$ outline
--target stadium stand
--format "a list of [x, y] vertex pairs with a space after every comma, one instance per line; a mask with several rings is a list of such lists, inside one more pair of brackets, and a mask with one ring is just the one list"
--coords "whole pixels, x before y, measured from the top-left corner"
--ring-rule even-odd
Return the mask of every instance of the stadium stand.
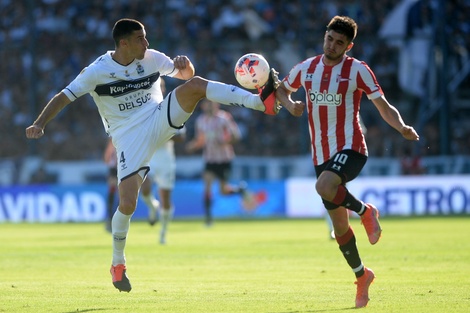
[[[145, 23], [151, 48], [155, 48], [169, 55], [187, 54], [196, 66], [197, 74], [235, 84], [233, 65], [240, 55], [252, 51], [262, 53], [280, 73], [280, 78], [294, 65], [306, 56], [321, 53], [321, 42], [318, 35], [333, 14], [350, 15], [359, 23], [360, 35], [351, 54], [369, 63], [392, 103], [398, 107], [410, 124], [421, 123], [421, 143], [413, 150], [422, 157], [441, 157], [443, 153], [440, 142], [449, 141], [450, 150], [444, 154], [457, 156], [470, 154], [469, 95], [464, 92], [470, 85], [468, 48], [470, 44], [470, 3], [464, 0], [444, 1], [449, 17], [444, 28], [448, 38], [449, 74], [461, 77], [452, 100], [456, 103], [451, 112], [451, 133], [449, 138], [441, 138], [439, 114], [435, 114], [423, 122], [418, 113], [423, 99], [399, 87], [399, 71], [400, 47], [388, 44], [390, 39], [378, 37], [378, 32], [390, 12], [403, 2], [398, 0], [360, 1], [318, 1], [296, 0], [290, 1], [210, 0], [134, 1], [27, 0], [23, 1], [0, 1], [0, 57], [5, 61], [0, 63], [0, 127], [1, 134], [0, 166], [12, 179], [2, 177], [1, 183], [26, 183], [29, 178], [23, 175], [25, 163], [32, 159], [38, 159], [47, 163], [69, 161], [99, 161], [107, 138], [91, 97], [83, 97], [65, 110], [60, 117], [49, 124], [44, 137], [38, 142], [28, 141], [23, 132], [51, 96], [60, 90], [79, 73], [81, 69], [107, 50], [114, 49], [110, 33], [114, 21], [122, 17], [134, 17]], [[276, 157], [281, 160], [308, 155], [308, 133], [306, 122], [292, 117], [283, 111], [275, 118], [233, 107], [231, 112], [240, 124], [244, 137], [236, 147], [237, 155], [249, 157]], [[371, 155], [381, 158], [399, 158], [403, 152], [402, 142], [396, 133], [386, 125], [377, 123], [377, 113], [366, 99], [362, 116], [370, 137], [368, 141]], [[418, 0], [421, 9], [411, 21], [423, 21], [413, 26], [415, 30], [438, 24], [437, 1]], [[167, 86], [170, 90], [178, 85], [177, 81], [167, 80]], [[189, 138], [193, 127], [193, 117], [188, 123]], [[177, 154], [183, 158], [186, 152], [177, 149]]]

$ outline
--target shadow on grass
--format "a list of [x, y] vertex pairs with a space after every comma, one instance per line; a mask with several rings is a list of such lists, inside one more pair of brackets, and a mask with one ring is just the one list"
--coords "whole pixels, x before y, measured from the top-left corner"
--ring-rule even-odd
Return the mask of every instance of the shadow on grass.
[[99, 308], [97, 309], [85, 309], [81, 310], [79, 309], [72, 311], [68, 311], [62, 313], [79, 313], [90, 312], [101, 311], [108, 310], [103, 308]]
[[300, 310], [291, 311], [273, 312], [269, 312], [272, 313], [304, 313], [323, 312], [328, 312], [341, 311], [352, 310], [356, 310], [356, 308], [354, 307], [350, 307], [346, 308], [330, 309], [306, 310], [305, 310], [298, 311]]

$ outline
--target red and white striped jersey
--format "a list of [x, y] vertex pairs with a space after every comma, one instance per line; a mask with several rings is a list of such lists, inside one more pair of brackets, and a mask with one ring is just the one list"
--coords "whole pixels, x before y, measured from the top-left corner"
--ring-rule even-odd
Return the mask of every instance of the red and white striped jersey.
[[219, 163], [232, 161], [235, 155], [232, 143], [232, 138], [239, 139], [241, 136], [239, 128], [233, 119], [232, 115], [228, 112], [223, 110], [218, 110], [214, 115], [202, 114], [196, 119], [196, 133], [203, 136], [205, 141], [203, 152], [203, 157], [206, 163]]
[[359, 112], [362, 93], [364, 91], [370, 100], [380, 97], [383, 93], [373, 73], [367, 64], [349, 56], [345, 56], [341, 62], [334, 66], [326, 66], [323, 62], [323, 54], [307, 59], [293, 67], [283, 81], [284, 87], [295, 93], [302, 85], [305, 91], [313, 160], [314, 165], [319, 165], [327, 161], [337, 152], [346, 149], [351, 149], [365, 155], [368, 155], [365, 139], [360, 124]]

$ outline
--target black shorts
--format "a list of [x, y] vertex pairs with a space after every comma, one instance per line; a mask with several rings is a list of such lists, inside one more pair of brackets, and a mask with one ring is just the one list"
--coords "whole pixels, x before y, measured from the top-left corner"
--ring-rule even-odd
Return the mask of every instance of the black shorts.
[[224, 162], [220, 163], [206, 163], [205, 166], [205, 172], [209, 172], [214, 174], [219, 180], [228, 181], [229, 177], [230, 177], [232, 165], [231, 162]]
[[366, 163], [368, 157], [364, 155], [353, 150], [347, 150], [342, 150], [335, 154], [332, 158], [320, 165], [315, 166], [315, 170], [317, 178], [319, 177], [322, 172], [326, 170], [331, 171], [337, 174], [341, 177], [343, 185], [350, 181], [356, 178], [359, 174]]

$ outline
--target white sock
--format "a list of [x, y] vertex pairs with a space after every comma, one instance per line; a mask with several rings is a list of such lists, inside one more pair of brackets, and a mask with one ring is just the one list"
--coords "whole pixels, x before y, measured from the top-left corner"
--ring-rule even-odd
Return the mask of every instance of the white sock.
[[265, 107], [261, 100], [259, 96], [241, 88], [235, 86], [217, 82], [209, 81], [207, 87], [206, 94], [206, 98], [212, 101], [227, 105], [240, 106], [264, 112]]
[[112, 221], [113, 250], [113, 254], [112, 265], [115, 266], [118, 264], [125, 264], [125, 260], [124, 249], [126, 244], [126, 240], [130, 225], [130, 220], [133, 215], [126, 215], [120, 212], [118, 208], [113, 216]]
[[364, 203], [362, 201], [362, 206], [360, 211], [356, 213], [359, 215], [365, 214], [364, 213], [366, 209], [366, 207]]
[[172, 207], [169, 209], [162, 208], [160, 212], [161, 220], [161, 233], [166, 233], [167, 227], [172, 218], [174, 210], [174, 207]]
[[153, 205], [153, 203], [156, 199], [152, 193], [147, 194], [149, 195], [143, 195], [142, 193], [141, 197], [142, 199], [149, 209], [152, 209], [152, 207], [155, 211], [159, 208], [155, 208]]

